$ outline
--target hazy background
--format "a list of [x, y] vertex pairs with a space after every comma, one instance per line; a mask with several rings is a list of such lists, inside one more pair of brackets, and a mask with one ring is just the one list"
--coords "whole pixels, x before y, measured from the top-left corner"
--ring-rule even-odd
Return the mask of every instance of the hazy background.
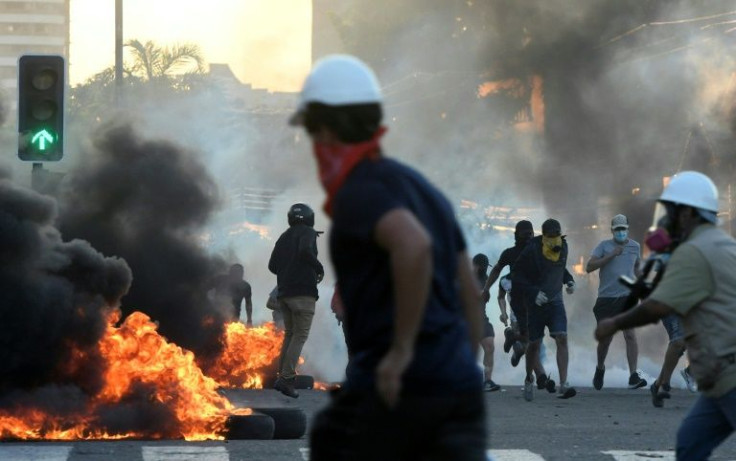
[[[664, 177], [692, 167], [714, 176], [729, 208], [734, 155], [736, 68], [733, 51], [736, 34], [736, 8], [727, 1], [555, 0], [459, 1], [442, 0], [316, 1], [314, 15], [309, 1], [208, 2], [209, 10], [189, 2], [154, 2], [153, 6], [130, 0], [126, 2], [126, 38], [153, 39], [165, 44], [182, 40], [200, 44], [207, 62], [228, 62], [242, 82], [274, 90], [295, 91], [306, 73], [312, 56], [334, 51], [353, 52], [376, 68], [386, 98], [386, 154], [414, 165], [444, 191], [456, 207], [472, 252], [485, 252], [494, 264], [503, 249], [513, 244], [512, 228], [516, 220], [530, 218], [538, 230], [547, 216], [559, 219], [570, 242], [570, 266], [585, 261], [596, 242], [607, 237], [610, 218], [621, 211], [632, 218], [632, 237], [641, 241]], [[291, 203], [307, 202], [317, 211], [316, 228], [328, 231], [329, 221], [320, 210], [323, 196], [305, 135], [286, 126], [289, 110], [252, 111], [214, 84], [206, 82], [188, 91], [172, 92], [155, 87], [129, 93], [123, 106], [101, 106], [93, 116], [70, 116], [66, 159], [50, 168], [64, 174], [58, 201], [63, 238], [83, 237], [106, 256], [120, 256], [129, 263], [133, 276], [131, 294], [121, 302], [127, 310], [139, 309], [154, 315], [168, 333], [193, 348], [213, 333], [181, 320], [184, 311], [197, 319], [211, 307], [201, 297], [204, 278], [234, 262], [244, 263], [253, 292], [255, 322], [269, 321], [271, 312], [263, 307], [276, 278], [266, 268], [275, 239], [287, 228], [286, 213]], [[112, 5], [105, 10], [94, 0], [73, 0], [72, 81], [79, 82], [112, 63]], [[334, 281], [329, 263], [313, 327], [304, 351], [304, 371], [329, 382], [341, 379], [346, 359], [342, 334], [328, 308]], [[594, 368], [593, 314], [597, 277], [576, 273], [578, 293], [565, 297], [572, 348], [570, 380], [573, 385], [590, 385]], [[640, 329], [641, 368], [649, 380], [657, 375], [667, 340], [662, 326]], [[247, 187], [269, 196], [269, 209], [255, 214], [234, 207], [232, 189]], [[608, 360], [607, 385], [623, 386], [628, 376], [621, 339], [615, 339]], [[507, 357], [497, 350], [495, 380], [512, 388], [523, 381], [523, 371], [509, 367]], [[487, 310], [500, 336], [495, 288]], [[18, 182], [23, 183], [30, 165], [21, 165], [9, 154]], [[319, 240], [321, 261], [328, 263], [326, 235]], [[558, 379], [551, 343], [547, 370]], [[310, 41], [312, 19], [322, 40]], [[723, 215], [728, 229], [733, 218]], [[676, 374], [672, 385], [683, 385]]]

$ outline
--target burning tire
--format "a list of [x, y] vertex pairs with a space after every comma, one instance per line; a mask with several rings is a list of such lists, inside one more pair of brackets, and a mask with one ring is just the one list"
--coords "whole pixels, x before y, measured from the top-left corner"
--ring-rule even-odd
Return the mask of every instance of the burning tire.
[[228, 440], [269, 440], [274, 438], [275, 430], [275, 419], [266, 414], [255, 411], [249, 415], [229, 415], [226, 425], [226, 433], [225, 438]]
[[314, 377], [309, 375], [297, 375], [296, 377], [295, 386], [294, 384], [295, 389], [313, 389], [315, 382]]
[[305, 412], [298, 408], [285, 408], [253, 408], [254, 411], [262, 413], [272, 418], [275, 424], [275, 430], [273, 434], [273, 439], [297, 439], [302, 437], [306, 433], [307, 419]]

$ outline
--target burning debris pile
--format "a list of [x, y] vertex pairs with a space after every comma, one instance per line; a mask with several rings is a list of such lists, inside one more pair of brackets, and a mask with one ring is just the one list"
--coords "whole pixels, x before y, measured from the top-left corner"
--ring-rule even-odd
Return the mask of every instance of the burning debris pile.
[[[195, 234], [216, 203], [213, 183], [200, 165], [169, 144], [137, 141], [129, 127], [114, 127], [96, 145], [104, 154], [71, 176], [62, 203], [62, 214], [58, 217], [54, 200], [14, 185], [0, 171], [0, 249], [4, 263], [0, 268], [0, 285], [5, 295], [0, 302], [0, 342], [0, 437], [7, 439], [76, 439], [183, 438], [188, 440], [223, 439], [229, 416], [250, 414], [249, 409], [237, 409], [217, 392], [219, 386], [262, 388], [263, 378], [278, 356], [283, 336], [270, 325], [249, 330], [237, 322], [226, 323], [226, 317], [207, 298], [207, 281], [222, 264], [197, 247]], [[58, 218], [66, 237], [89, 238], [93, 243], [76, 239], [66, 243], [54, 225]], [[128, 263], [119, 257], [129, 258], [136, 272], [135, 283]], [[104, 257], [93, 246], [116, 257]]]
[[[106, 330], [93, 350], [73, 350], [70, 362], [63, 366], [70, 370], [88, 366], [92, 356], [98, 368], [92, 372], [99, 373], [100, 387], [91, 395], [84, 394], [81, 389], [72, 387], [62, 388], [50, 387], [34, 393], [19, 396], [15, 392], [8, 395], [2, 400], [13, 401], [13, 405], [0, 411], [0, 437], [19, 439], [111, 439], [134, 438], [183, 438], [187, 440], [223, 439], [226, 428], [227, 417], [237, 412], [227, 399], [217, 393], [217, 383], [204, 375], [196, 365], [193, 354], [169, 342], [156, 332], [157, 326], [144, 314], [135, 311], [118, 326], [119, 311], [111, 309], [108, 313]], [[239, 414], [247, 414], [251, 410], [243, 409]], [[45, 402], [43, 396], [55, 399]]]

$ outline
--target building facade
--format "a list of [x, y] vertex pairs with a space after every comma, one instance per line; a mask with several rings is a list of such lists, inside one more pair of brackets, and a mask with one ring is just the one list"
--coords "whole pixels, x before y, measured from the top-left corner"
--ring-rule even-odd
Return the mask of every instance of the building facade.
[[17, 68], [18, 58], [23, 54], [60, 55], [68, 59], [69, 51], [69, 11], [70, 0], [0, 0], [0, 89], [10, 95], [14, 95], [17, 88]]

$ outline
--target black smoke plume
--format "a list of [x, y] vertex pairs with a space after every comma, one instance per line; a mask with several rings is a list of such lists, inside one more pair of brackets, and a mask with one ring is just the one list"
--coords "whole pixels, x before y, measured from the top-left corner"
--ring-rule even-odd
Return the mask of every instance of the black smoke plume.
[[222, 262], [207, 255], [199, 242], [200, 232], [218, 203], [215, 183], [192, 153], [169, 142], [143, 140], [129, 123], [121, 123], [107, 128], [100, 133], [80, 164], [66, 179], [61, 192], [60, 228], [65, 236], [84, 239], [103, 252], [120, 256], [128, 262], [134, 275], [132, 287], [122, 303], [123, 315], [140, 310], [159, 323], [159, 331], [171, 341], [194, 352], [201, 359], [217, 352], [225, 316], [212, 306], [206, 295], [209, 281], [217, 271], [223, 269]]
[[[96, 346], [104, 330], [108, 311], [116, 307], [131, 285], [131, 272], [124, 260], [104, 257], [86, 242], [79, 240], [65, 242], [53, 224], [57, 213], [56, 204], [53, 199], [13, 185], [6, 174], [0, 174], [0, 294], [0, 395], [11, 391], [35, 389], [50, 385], [73, 387], [91, 395], [100, 389], [102, 370], [98, 365]], [[83, 354], [89, 359], [70, 367], [72, 355], [75, 351]]]

